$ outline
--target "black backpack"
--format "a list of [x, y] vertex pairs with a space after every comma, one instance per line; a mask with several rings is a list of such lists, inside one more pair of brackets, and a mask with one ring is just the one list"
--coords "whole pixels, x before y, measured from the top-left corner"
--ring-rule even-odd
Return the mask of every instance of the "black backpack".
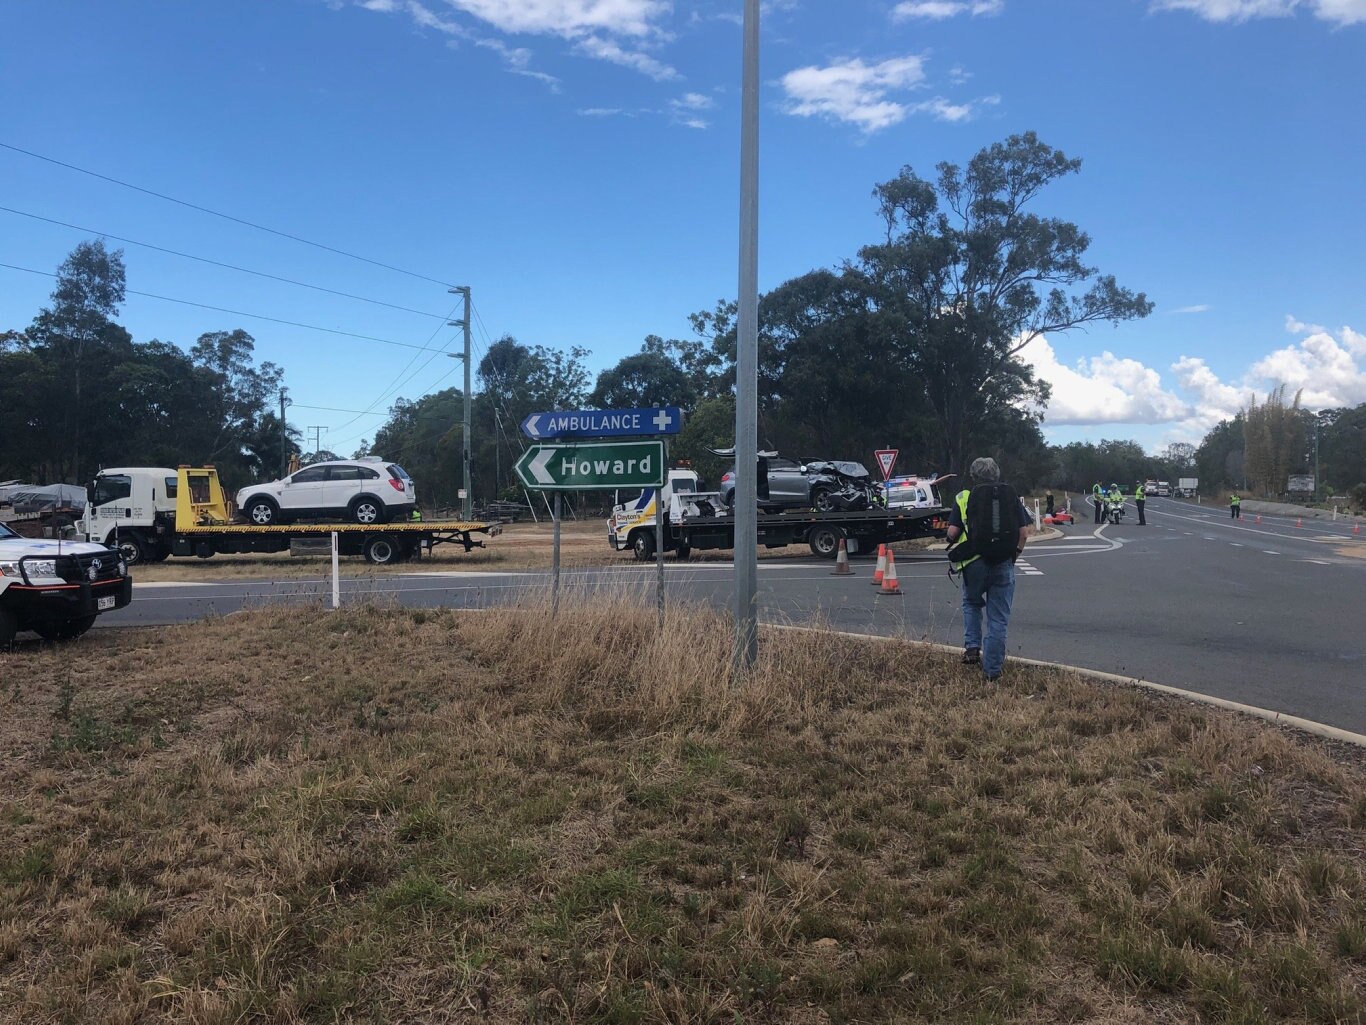
[[951, 561], [960, 562], [974, 556], [979, 557], [987, 564], [994, 565], [1015, 558], [1019, 544], [1019, 530], [1026, 525], [1019, 520], [1019, 496], [1011, 485], [1003, 483], [987, 483], [976, 486], [970, 493], [967, 504], [966, 523], [967, 539], [951, 550]]

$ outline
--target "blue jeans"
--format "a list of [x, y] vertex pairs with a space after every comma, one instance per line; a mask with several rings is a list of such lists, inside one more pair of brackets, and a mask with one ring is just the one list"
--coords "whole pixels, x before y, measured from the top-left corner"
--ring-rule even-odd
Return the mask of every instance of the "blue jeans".
[[[962, 608], [964, 619], [964, 647], [981, 649], [982, 667], [986, 675], [993, 677], [1001, 673], [1006, 655], [1008, 625], [1015, 586], [1014, 563], [1010, 560], [989, 566], [980, 557], [962, 570]], [[982, 627], [982, 614], [985, 609], [986, 634], [984, 642]]]

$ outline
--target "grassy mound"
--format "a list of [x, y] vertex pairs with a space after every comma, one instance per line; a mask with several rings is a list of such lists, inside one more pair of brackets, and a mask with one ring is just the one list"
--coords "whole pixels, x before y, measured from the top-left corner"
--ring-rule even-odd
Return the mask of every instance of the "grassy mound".
[[97, 632], [81, 644], [0, 657], [0, 1019], [17, 1022], [633, 1022], [1360, 1021], [1366, 977], [1366, 776], [1355, 754], [1222, 713], [1044, 671], [1009, 669], [1001, 687], [920, 648], [805, 634], [765, 634], [762, 665], [743, 689], [728, 686], [729, 624], [707, 610], [675, 610], [661, 636], [651, 612], [622, 599], [605, 607], [569, 601], [556, 621], [537, 608], [470, 614], [382, 609], [261, 611], [164, 631]]

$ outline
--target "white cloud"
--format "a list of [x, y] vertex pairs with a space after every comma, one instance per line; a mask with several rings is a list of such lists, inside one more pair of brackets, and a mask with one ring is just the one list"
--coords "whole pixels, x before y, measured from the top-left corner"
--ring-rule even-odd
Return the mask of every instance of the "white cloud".
[[1158, 11], [1169, 10], [1189, 11], [1208, 21], [1241, 23], [1260, 18], [1293, 16], [1300, 8], [1307, 8], [1320, 20], [1343, 26], [1366, 22], [1366, 0], [1153, 0], [1151, 8]]
[[[555, 77], [530, 69], [530, 51], [481, 36], [478, 26], [510, 36], [548, 36], [573, 44], [574, 52], [635, 70], [660, 81], [680, 77], [676, 70], [647, 51], [669, 39], [663, 21], [673, 12], [672, 0], [424, 0], [353, 0], [360, 8], [383, 13], [405, 13], [421, 28], [442, 32], [454, 38], [473, 39], [479, 45], [509, 56], [509, 70], [558, 86]], [[454, 13], [473, 20], [473, 24], [455, 20]]]
[[896, 20], [905, 20], [919, 18], [934, 20], [942, 20], [965, 14], [976, 16], [999, 14], [1004, 8], [1004, 0], [904, 0], [892, 10], [892, 17]]
[[626, 49], [613, 40], [597, 36], [589, 36], [579, 41], [576, 46], [576, 52], [638, 71], [658, 81], [672, 80], [681, 77], [676, 69], [639, 50]]
[[1332, 333], [1316, 326], [1302, 325], [1294, 321], [1300, 328], [1308, 328], [1309, 333], [1297, 343], [1277, 350], [1255, 363], [1250, 371], [1250, 377], [1267, 387], [1284, 383], [1290, 392], [1302, 391], [1302, 405], [1312, 409], [1356, 405], [1366, 401], [1366, 337], [1347, 327], [1341, 328], [1336, 339]]
[[508, 34], [552, 35], [572, 40], [599, 33], [625, 37], [644, 38], [655, 36], [660, 30], [660, 22], [671, 12], [672, 4], [667, 0], [444, 0], [448, 5], [471, 15]]
[[1203, 357], [1182, 356], [1169, 366], [1170, 378], [1141, 362], [1105, 352], [1070, 365], [1060, 362], [1046, 337], [1030, 344], [1021, 355], [1053, 389], [1045, 413], [1044, 428], [1109, 424], [1163, 425], [1169, 427], [1168, 440], [1198, 440], [1214, 425], [1239, 413], [1253, 396], [1259, 399], [1283, 383], [1291, 395], [1301, 390], [1303, 407], [1311, 409], [1351, 406], [1366, 402], [1366, 335], [1347, 326], [1331, 331], [1288, 317], [1287, 328], [1302, 338], [1256, 359], [1234, 379], [1224, 381]]
[[1122, 424], [1161, 424], [1186, 419], [1190, 414], [1190, 404], [1163, 387], [1160, 374], [1138, 361], [1119, 357], [1107, 351], [1098, 356], [1080, 360], [1072, 367], [1061, 363], [1047, 339], [1041, 337], [1028, 345], [1021, 355], [1034, 367], [1037, 376], [1051, 385], [1052, 391], [1046, 411], [1045, 424], [1051, 426], [1115, 423]]
[[807, 117], [816, 116], [857, 125], [865, 133], [876, 132], [896, 124], [905, 119], [912, 110], [907, 106], [888, 99], [889, 93], [908, 91], [924, 84], [924, 57], [906, 56], [870, 65], [856, 58], [822, 67], [810, 66], [794, 70], [782, 77], [781, 84], [787, 95], [786, 111], [793, 115]]
[[602, 108], [582, 108], [576, 111], [577, 116], [597, 118], [606, 118], [620, 116], [635, 116], [634, 114], [621, 108]]
[[1196, 304], [1168, 311], [1170, 315], [1184, 315], [1199, 314], [1207, 312], [1212, 308], [1209, 304]]
[[714, 108], [714, 101], [706, 95], [694, 92], [689, 92], [680, 97], [669, 101], [669, 110], [674, 123], [693, 129], [705, 129], [710, 127], [710, 122], [705, 118], [700, 116], [700, 112]]

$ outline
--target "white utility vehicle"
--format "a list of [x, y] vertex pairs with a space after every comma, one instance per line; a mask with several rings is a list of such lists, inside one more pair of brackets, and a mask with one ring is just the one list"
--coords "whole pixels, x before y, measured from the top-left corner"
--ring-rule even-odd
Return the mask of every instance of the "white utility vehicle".
[[8, 648], [18, 631], [31, 630], [48, 640], [67, 640], [80, 636], [93, 625], [99, 614], [129, 605], [133, 584], [119, 553], [99, 544], [23, 537], [0, 523], [0, 649]]

